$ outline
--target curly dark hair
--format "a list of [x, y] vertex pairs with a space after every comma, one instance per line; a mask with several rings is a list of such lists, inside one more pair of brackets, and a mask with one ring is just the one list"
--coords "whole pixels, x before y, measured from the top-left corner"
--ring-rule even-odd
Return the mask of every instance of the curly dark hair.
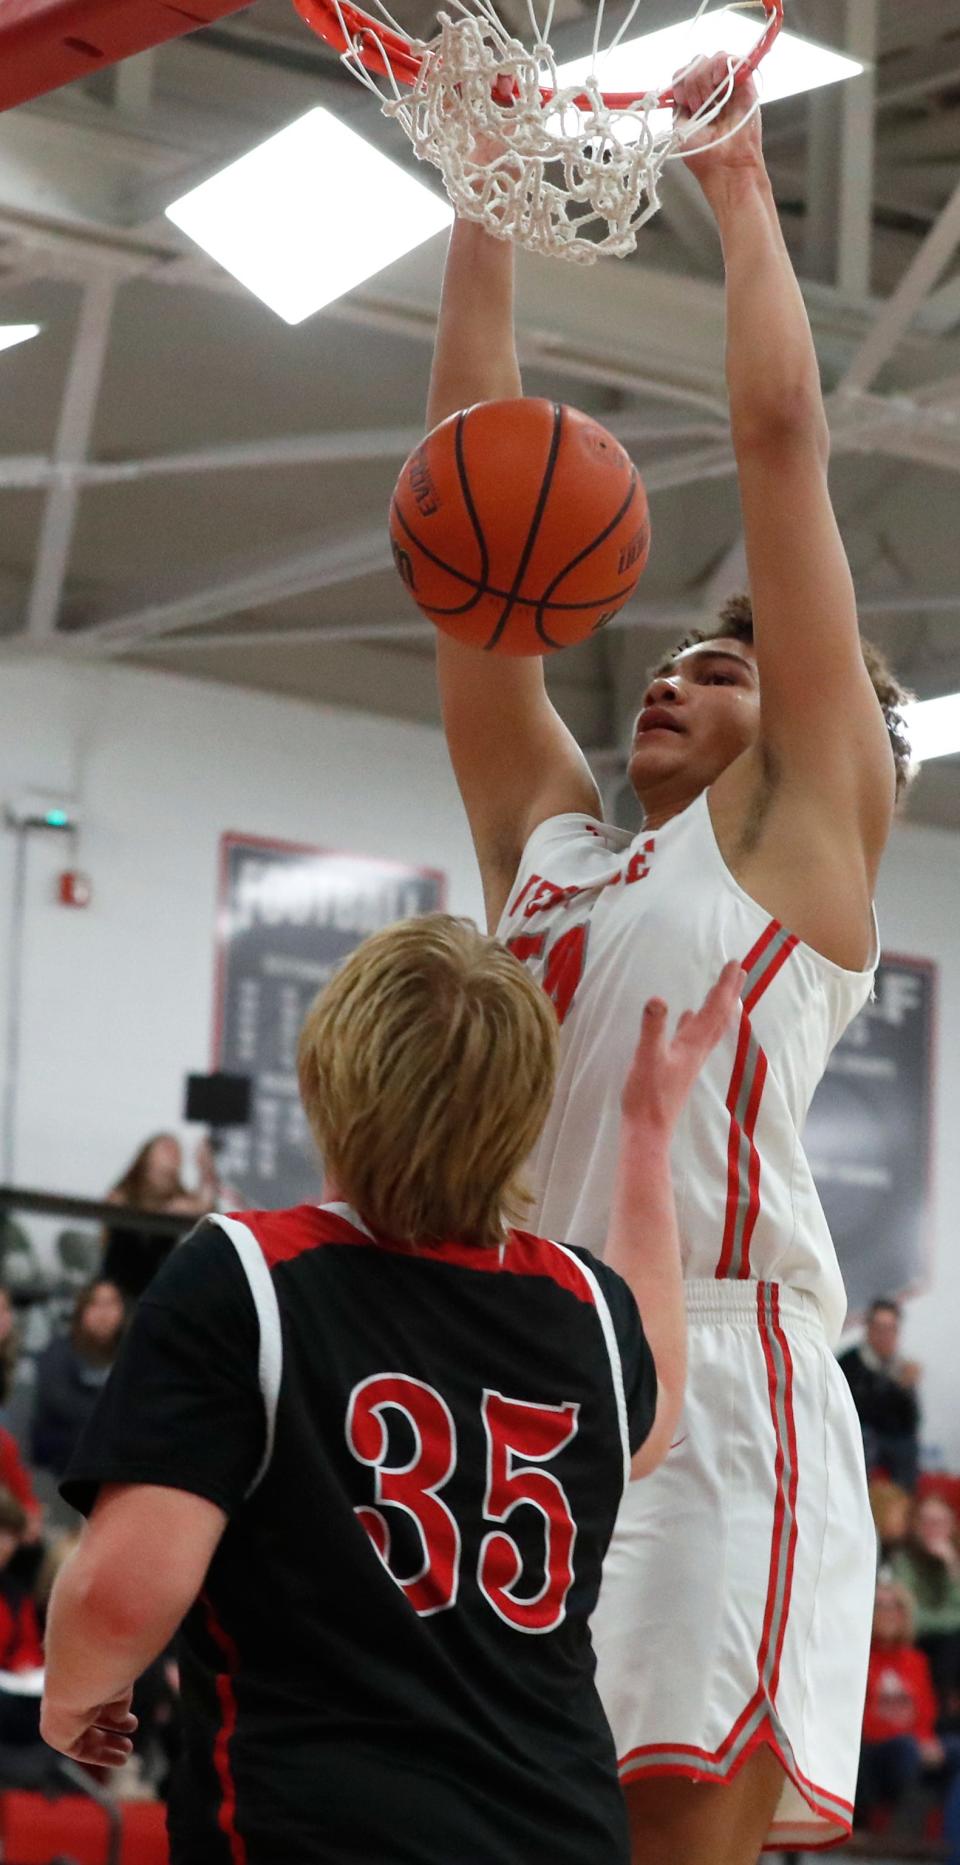
[[[885, 719], [896, 770], [896, 794], [899, 802], [914, 776], [910, 743], [902, 710], [915, 696], [898, 682], [882, 652], [872, 643], [861, 637], [863, 659]], [[720, 609], [716, 624], [712, 629], [691, 631], [668, 652], [651, 672], [651, 678], [668, 671], [679, 654], [691, 647], [711, 640], [734, 639], [748, 646], [754, 646], [754, 622], [752, 602], [748, 593], [739, 593], [729, 598]]]

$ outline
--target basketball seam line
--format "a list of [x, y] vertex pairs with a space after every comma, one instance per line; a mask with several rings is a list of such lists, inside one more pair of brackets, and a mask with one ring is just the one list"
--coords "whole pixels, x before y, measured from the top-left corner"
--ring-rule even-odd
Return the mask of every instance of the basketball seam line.
[[481, 555], [480, 579], [483, 584], [487, 584], [489, 571], [489, 552], [484, 532], [476, 510], [466, 469], [464, 450], [464, 430], [467, 411], [462, 411], [458, 418], [455, 440], [455, 458], [462, 497], [473, 527]]
[[[474, 594], [468, 603], [452, 608], [445, 608], [431, 602], [427, 606], [432, 613], [455, 615], [464, 613], [484, 595], [489, 595], [505, 601], [510, 592], [491, 584], [479, 584], [476, 579], [442, 559], [428, 547], [411, 527], [395, 498], [391, 508], [409, 539], [426, 558], [452, 578], [473, 587]], [[601, 594], [579, 602], [551, 602], [550, 608], [559, 612], [572, 613], [626, 600], [632, 592], [632, 587]], [[536, 610], [545, 603], [543, 595], [536, 597], [518, 594], [514, 605]]]
[[455, 579], [462, 581], [473, 587], [474, 594], [462, 604], [449, 608], [429, 604], [433, 613], [453, 616], [465, 614], [475, 607], [485, 593], [489, 593], [485, 585], [475, 583], [474, 579], [468, 577], [447, 564], [427, 547], [409, 525], [395, 497], [391, 508], [409, 539], [431, 562]]
[[560, 604], [551, 604], [549, 599], [552, 592], [572, 570], [607, 538], [626, 515], [634, 497], [638, 482], [637, 470], [634, 466], [627, 495], [620, 509], [599, 534], [586, 545], [555, 577], [544, 593], [538, 606], [535, 624], [538, 635], [547, 645], [556, 648], [562, 645], [553, 641], [542, 626], [542, 611], [544, 607], [560, 607]]
[[502, 614], [489, 640], [484, 644], [486, 651], [491, 651], [501, 639], [514, 608], [519, 590], [534, 547], [545, 509], [556, 465], [563, 426], [563, 406], [554, 402], [554, 421], [549, 453], [539, 494], [526, 541], [509, 595]]

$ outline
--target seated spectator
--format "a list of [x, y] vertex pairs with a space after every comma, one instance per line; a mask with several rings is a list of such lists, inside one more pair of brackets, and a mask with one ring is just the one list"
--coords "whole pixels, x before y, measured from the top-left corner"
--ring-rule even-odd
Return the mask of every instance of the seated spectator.
[[937, 1703], [927, 1659], [913, 1643], [912, 1602], [903, 1584], [881, 1578], [877, 1588], [867, 1686], [860, 1768], [857, 1790], [857, 1820], [864, 1824], [880, 1806], [892, 1811], [894, 1831], [910, 1830], [917, 1816], [916, 1789], [924, 1779], [945, 1790], [944, 1829], [950, 1865], [960, 1865], [960, 1739], [937, 1734]]
[[70, 1333], [53, 1339], [38, 1359], [31, 1438], [32, 1462], [59, 1478], [65, 1470], [80, 1432], [92, 1412], [118, 1352], [127, 1319], [122, 1293], [113, 1282], [103, 1277], [78, 1294]]
[[887, 1567], [896, 1553], [905, 1545], [910, 1528], [912, 1512], [912, 1498], [908, 1492], [885, 1477], [873, 1477], [869, 1484], [869, 1498], [877, 1535], [878, 1551], [878, 1566]]
[[15, 1313], [10, 1295], [6, 1287], [0, 1284], [0, 1416], [8, 1401], [19, 1356], [20, 1345]]
[[[197, 1192], [190, 1192], [182, 1182], [183, 1153], [176, 1136], [161, 1132], [144, 1143], [123, 1176], [108, 1194], [107, 1202], [145, 1212], [203, 1216], [215, 1208], [220, 1190], [209, 1140], [201, 1141], [196, 1154], [199, 1183]], [[175, 1239], [141, 1230], [134, 1223], [110, 1225], [105, 1236], [104, 1276], [115, 1283], [127, 1299], [136, 1302], [173, 1250]]]
[[8, 1430], [0, 1425], [0, 1488], [10, 1492], [24, 1511], [26, 1523], [21, 1539], [24, 1544], [38, 1548], [42, 1538], [43, 1513], [34, 1491], [31, 1477], [22, 1459], [16, 1440]]
[[902, 1359], [898, 1352], [901, 1323], [900, 1309], [894, 1301], [882, 1299], [873, 1302], [867, 1313], [865, 1342], [840, 1356], [839, 1364], [847, 1379], [861, 1425], [868, 1473], [881, 1469], [895, 1482], [912, 1494], [917, 1485], [920, 1408], [916, 1389], [922, 1372], [917, 1363]]
[[952, 1725], [960, 1724], [960, 1551], [955, 1513], [943, 1499], [931, 1494], [914, 1505], [910, 1531], [904, 1547], [892, 1557], [892, 1572], [908, 1588], [914, 1607], [917, 1643], [927, 1657], [942, 1713]]
[[15, 1576], [11, 1565], [29, 1527], [26, 1511], [8, 1489], [0, 1487], [0, 1745], [18, 1746], [39, 1741], [40, 1689], [28, 1696], [5, 1687], [5, 1677], [39, 1670], [44, 1663], [37, 1612], [28, 1587]]

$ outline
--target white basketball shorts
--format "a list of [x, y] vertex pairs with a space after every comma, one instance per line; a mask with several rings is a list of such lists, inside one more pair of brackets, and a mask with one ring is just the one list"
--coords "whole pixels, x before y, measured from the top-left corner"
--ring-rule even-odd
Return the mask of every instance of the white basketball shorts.
[[774, 1283], [701, 1281], [688, 1283], [689, 1365], [684, 1414], [674, 1447], [654, 1475], [629, 1484], [609, 1551], [598, 1608], [592, 1623], [600, 1694], [613, 1729], [623, 1784], [661, 1773], [707, 1782], [729, 1782], [758, 1745], [769, 1744], [784, 1767], [784, 1790], [764, 1849], [811, 1848], [839, 1843], [851, 1829], [873, 1604], [876, 1557], [859, 1426], [847, 1385], [826, 1340], [813, 1297]]

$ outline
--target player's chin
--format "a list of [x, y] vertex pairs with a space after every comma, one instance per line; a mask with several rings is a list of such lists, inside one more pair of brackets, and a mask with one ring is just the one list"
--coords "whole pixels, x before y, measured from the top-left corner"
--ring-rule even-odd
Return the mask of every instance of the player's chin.
[[673, 769], [682, 767], [690, 758], [690, 747], [687, 735], [663, 729], [640, 733], [632, 744], [627, 770], [628, 777], [636, 788], [635, 778], [649, 772], [658, 772], [666, 768]]

